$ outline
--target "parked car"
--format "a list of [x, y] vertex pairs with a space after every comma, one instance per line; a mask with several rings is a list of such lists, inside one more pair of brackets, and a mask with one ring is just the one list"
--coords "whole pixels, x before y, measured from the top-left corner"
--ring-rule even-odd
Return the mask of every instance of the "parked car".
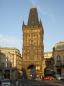
[[64, 74], [61, 75], [61, 80], [64, 80]]
[[52, 76], [45, 76], [44, 75], [43, 80], [54, 80], [56, 79]]
[[0, 80], [0, 82], [1, 86], [11, 86], [10, 80], [8, 79], [4, 79]]
[[58, 74], [55, 75], [55, 76], [57, 80], [61, 80], [61, 76]]

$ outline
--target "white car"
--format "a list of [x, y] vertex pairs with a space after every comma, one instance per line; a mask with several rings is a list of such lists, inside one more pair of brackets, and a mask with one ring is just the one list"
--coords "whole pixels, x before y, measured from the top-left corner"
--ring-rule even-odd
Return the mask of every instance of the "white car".
[[1, 86], [11, 86], [10, 80], [8, 79], [5, 79], [1, 80]]
[[55, 75], [57, 80], [61, 80], [61, 76], [58, 74]]

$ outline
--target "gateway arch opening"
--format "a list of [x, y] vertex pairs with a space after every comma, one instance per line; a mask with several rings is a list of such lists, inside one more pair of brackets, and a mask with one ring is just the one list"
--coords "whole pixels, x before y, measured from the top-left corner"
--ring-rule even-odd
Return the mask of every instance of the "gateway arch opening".
[[32, 64], [30, 64], [27, 69], [31, 71], [29, 71], [30, 79], [35, 79], [36, 77], [36, 66]]

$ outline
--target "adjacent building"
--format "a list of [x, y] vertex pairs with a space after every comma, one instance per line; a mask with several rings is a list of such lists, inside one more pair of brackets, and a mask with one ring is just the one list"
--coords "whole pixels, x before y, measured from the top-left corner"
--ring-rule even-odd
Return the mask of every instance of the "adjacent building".
[[51, 58], [52, 56], [52, 52], [44, 52], [44, 58], [47, 59]]
[[55, 68], [56, 73], [57, 73], [61, 75], [64, 75], [64, 42], [58, 42], [58, 44], [57, 42], [53, 48], [53, 55], [55, 63], [54, 67], [55, 65]]
[[[15, 73], [16, 72], [20, 73], [19, 72], [21, 71], [22, 65], [21, 63], [22, 61], [21, 55], [19, 50], [15, 48], [0, 48], [0, 70], [2, 73], [3, 71], [5, 75], [7, 78], [5, 71], [7, 72], [8, 71], [10, 72], [8, 74], [9, 78], [13, 78], [11, 77], [14, 76]], [[13, 73], [11, 72], [15, 72]], [[14, 74], [12, 75], [10, 74]], [[16, 78], [16, 75], [15, 76]]]
[[52, 56], [52, 52], [44, 52], [44, 57], [45, 65], [44, 63], [45, 69], [48, 65], [48, 67], [53, 65], [51, 65], [51, 60], [53, 57]]

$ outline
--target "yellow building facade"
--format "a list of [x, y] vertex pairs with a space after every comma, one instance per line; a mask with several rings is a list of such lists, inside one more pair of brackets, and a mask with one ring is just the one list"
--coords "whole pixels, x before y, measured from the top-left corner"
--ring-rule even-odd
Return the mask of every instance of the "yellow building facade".
[[[0, 69], [3, 69], [3, 71], [7, 70], [11, 70], [9, 71], [13, 70], [11, 71], [16, 70], [14, 73], [14, 74], [12, 72], [10, 73], [14, 75], [16, 71], [18, 71], [18, 73], [20, 73], [22, 66], [22, 60], [21, 55], [19, 50], [15, 48], [0, 48]], [[16, 75], [15, 76], [16, 78]], [[11, 76], [10, 75], [10, 77], [11, 77]], [[13, 78], [14, 78], [15, 77], [13, 77]]]
[[23, 21], [23, 25], [22, 27], [23, 33], [23, 43], [22, 54], [23, 62], [23, 66], [28, 72], [28, 68], [30, 65], [34, 65], [36, 68], [36, 73], [39, 75], [43, 74], [43, 70], [44, 66], [43, 68], [44, 53], [44, 47], [43, 40], [44, 32], [41, 20], [39, 22], [37, 10], [36, 8], [31, 8], [29, 14], [29, 16], [27, 25], [26, 26]]

